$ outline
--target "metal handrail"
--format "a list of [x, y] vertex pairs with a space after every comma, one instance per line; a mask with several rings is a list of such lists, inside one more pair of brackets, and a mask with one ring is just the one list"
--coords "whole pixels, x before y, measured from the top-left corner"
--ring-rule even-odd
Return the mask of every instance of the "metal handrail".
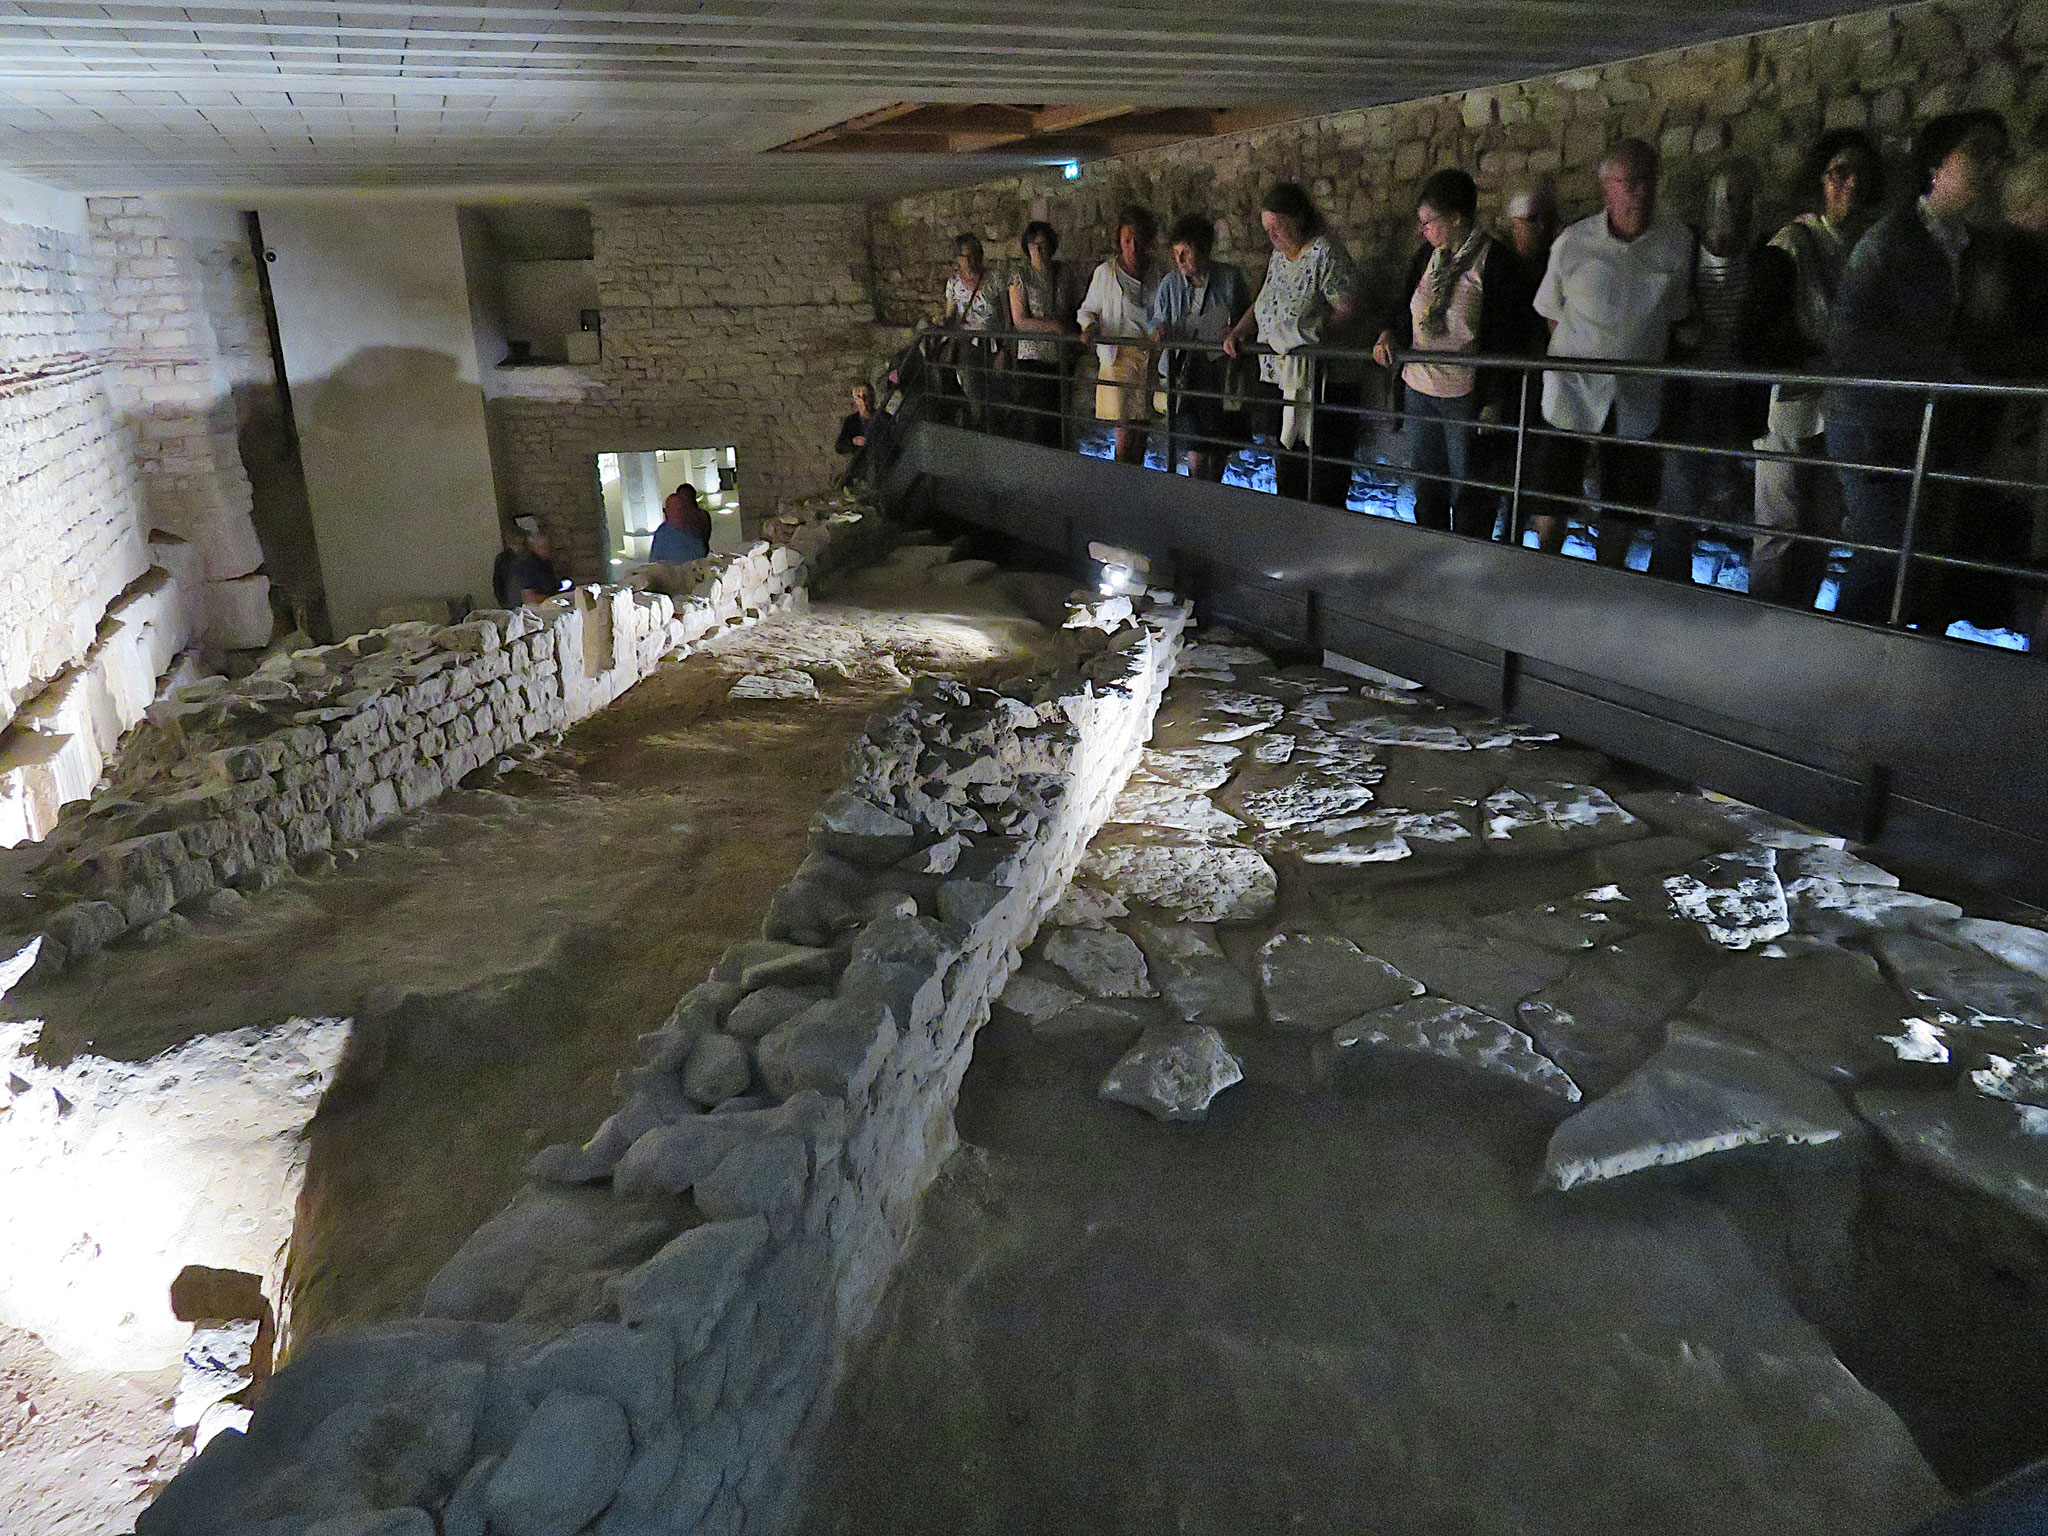
[[[1921, 526], [1929, 486], [1941, 484], [2048, 497], [2048, 484], [1946, 468], [1932, 458], [1937, 403], [2048, 402], [2048, 385], [1927, 377], [1887, 377], [1539, 355], [1457, 354], [1400, 349], [1393, 354], [1392, 373], [1415, 361], [1519, 373], [1515, 420], [1464, 424], [1476, 436], [1514, 435], [1513, 466], [1509, 482], [1416, 469], [1400, 471], [1414, 481], [1480, 490], [1505, 498], [1508, 543], [1519, 547], [1527, 531], [1525, 501], [1554, 516], [1566, 510], [1617, 515], [1647, 526], [1682, 525], [1685, 529], [1895, 559], [1886, 624], [1905, 625], [1912, 572], [1920, 567], [1975, 571], [2037, 585], [2048, 581], [2048, 570], [1924, 549]], [[1530, 409], [1530, 378], [1553, 372], [1832, 391], [1884, 391], [1909, 397], [1920, 405], [1912, 462], [1886, 464], [1777, 450], [1583, 432], [1555, 426]], [[1905, 480], [1906, 505], [1897, 545], [1626, 503], [1550, 489], [1533, 491], [1527, 477], [1528, 444], [1546, 438], [1655, 449], [1661, 455], [1693, 454], [1705, 459], [1802, 464], [1831, 472]], [[1088, 342], [1079, 335], [947, 326], [922, 329], [905, 352], [923, 352], [929, 365], [984, 377], [1003, 373], [997, 350], [1018, 340], [1061, 349], [1060, 397], [1053, 410], [1019, 400], [991, 401], [984, 386], [978, 403], [1011, 419], [1052, 417], [1062, 423], [1062, 441], [1072, 442], [1071, 359], [1090, 346], [1140, 347], [1153, 354], [1141, 379], [1124, 386], [1188, 400], [1230, 401], [1233, 393], [1186, 384], [1181, 357], [1215, 357], [1227, 350], [1217, 342], [1105, 335]], [[1285, 354], [1253, 341], [1237, 347], [1239, 357], [1286, 356], [1379, 368], [1369, 349], [1321, 344]], [[1406, 411], [1318, 397], [1314, 410], [1368, 421], [1402, 421]], [[1166, 431], [1169, 472], [1181, 447], [1238, 450], [1246, 439], [1171, 432]], [[1313, 433], [1302, 449], [1273, 449], [1305, 462], [1311, 487], [1320, 465], [1338, 462], [1316, 452]], [[932, 363], [928, 348], [947, 339], [976, 343], [952, 361]], [[1150, 433], [1161, 424], [1131, 423]]]

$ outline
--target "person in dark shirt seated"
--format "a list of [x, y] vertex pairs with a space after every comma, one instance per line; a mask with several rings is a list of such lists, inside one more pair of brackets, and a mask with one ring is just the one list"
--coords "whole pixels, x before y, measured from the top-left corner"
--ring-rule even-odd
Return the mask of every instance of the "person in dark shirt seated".
[[878, 475], [886, 461], [889, 418], [879, 410], [874, 389], [865, 383], [854, 386], [852, 393], [853, 411], [843, 418], [836, 445], [836, 452], [850, 459], [839, 483], [850, 486]]
[[712, 525], [710, 516], [701, 506], [695, 486], [685, 481], [664, 501], [664, 521], [654, 532], [648, 558], [656, 563], [681, 564], [708, 556]]
[[524, 603], [539, 602], [556, 595], [570, 583], [557, 572], [549, 557], [548, 541], [536, 517], [526, 516], [515, 519], [506, 547], [494, 560], [493, 585], [498, 602], [505, 608], [514, 608]]

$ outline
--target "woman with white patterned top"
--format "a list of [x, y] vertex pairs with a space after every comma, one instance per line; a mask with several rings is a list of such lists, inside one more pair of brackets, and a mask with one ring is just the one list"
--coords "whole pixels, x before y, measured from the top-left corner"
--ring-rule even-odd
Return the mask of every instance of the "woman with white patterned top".
[[985, 428], [996, 358], [995, 342], [977, 337], [972, 333], [994, 331], [999, 318], [995, 289], [988, 278], [981, 241], [969, 232], [955, 236], [955, 270], [948, 276], [941, 325], [968, 333], [959, 339], [955, 358], [960, 387], [968, 402], [968, 425], [977, 429]]
[[[1356, 310], [1360, 284], [1357, 269], [1341, 243], [1334, 239], [1305, 191], [1296, 183], [1279, 183], [1263, 198], [1261, 223], [1273, 247], [1264, 283], [1252, 308], [1224, 339], [1225, 351], [1233, 357], [1253, 335], [1276, 354], [1260, 356], [1260, 375], [1280, 413], [1274, 460], [1279, 494], [1341, 508], [1346, 505], [1359, 428], [1360, 387], [1352, 369], [1321, 368], [1301, 351], [1324, 341], [1341, 342]], [[1316, 456], [1313, 475], [1306, 451], [1312, 448]]]

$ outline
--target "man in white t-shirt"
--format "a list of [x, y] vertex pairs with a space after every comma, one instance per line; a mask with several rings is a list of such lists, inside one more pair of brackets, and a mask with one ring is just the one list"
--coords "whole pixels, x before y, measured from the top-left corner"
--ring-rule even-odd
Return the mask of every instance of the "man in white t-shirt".
[[[1655, 150], [1640, 139], [1622, 139], [1609, 150], [1598, 171], [1604, 210], [1565, 229], [1555, 243], [1533, 307], [1551, 324], [1550, 356], [1661, 362], [1668, 354], [1672, 329], [1692, 311], [1693, 233], [1684, 223], [1657, 209], [1658, 163]], [[1663, 412], [1663, 381], [1655, 378], [1552, 371], [1544, 375], [1542, 413], [1549, 426], [1578, 433], [1607, 435], [1601, 448], [1601, 501], [1648, 509], [1657, 504], [1660, 476], [1658, 450], [1639, 441], [1654, 436]], [[1538, 496], [1580, 496], [1593, 444], [1581, 438], [1537, 438], [1532, 478]], [[1646, 520], [1614, 512], [1594, 514], [1600, 563], [1623, 566], [1636, 531]], [[1565, 540], [1567, 510], [1551, 501], [1531, 518], [1545, 552], [1559, 553]], [[1690, 577], [1683, 526], [1674, 538], [1660, 539], [1652, 562], [1653, 574]]]

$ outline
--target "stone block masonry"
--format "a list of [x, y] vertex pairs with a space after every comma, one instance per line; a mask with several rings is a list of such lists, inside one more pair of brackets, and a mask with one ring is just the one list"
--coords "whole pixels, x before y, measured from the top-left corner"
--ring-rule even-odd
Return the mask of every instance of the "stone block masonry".
[[1596, 165], [1606, 146], [1622, 135], [1642, 136], [1662, 150], [1670, 206], [1697, 218], [1699, 195], [1712, 168], [1733, 153], [1752, 156], [1766, 175], [1770, 216], [1790, 211], [1791, 182], [1812, 142], [1826, 129], [1852, 125], [1870, 130], [1889, 152], [1903, 152], [1916, 122], [1961, 107], [1988, 107], [2007, 113], [2018, 143], [2040, 145], [2048, 96], [2048, 25], [2041, 6], [2022, 0], [1936, 0], [1741, 37], [1479, 90], [1332, 114], [1086, 164], [1075, 182], [1045, 172], [901, 200], [875, 209], [871, 228], [878, 308], [882, 320], [906, 325], [936, 308], [956, 231], [977, 232], [995, 259], [1012, 256], [1025, 220], [1045, 216], [1061, 231], [1063, 258], [1085, 270], [1108, 254], [1115, 208], [1129, 201], [1149, 207], [1166, 223], [1189, 212], [1216, 220], [1219, 258], [1243, 264], [1255, 281], [1269, 253], [1258, 222], [1258, 201], [1269, 184], [1286, 178], [1305, 184], [1365, 268], [1377, 303], [1391, 299], [1416, 242], [1412, 197], [1433, 170], [1460, 166], [1478, 178], [1483, 218], [1499, 215], [1504, 188], [1527, 176], [1555, 177], [1569, 218], [1597, 208]]
[[137, 1524], [139, 1536], [294, 1532], [345, 1516], [354, 1530], [765, 1533], [789, 1530], [806, 1489], [811, 1439], [825, 1418], [845, 1348], [867, 1325], [910, 1235], [922, 1195], [954, 1145], [952, 1111], [976, 1032], [1138, 759], [1189, 615], [1142, 598], [1075, 612], [1085, 660], [1049, 684], [985, 691], [927, 678], [854, 747], [849, 780], [813, 821], [813, 854], [775, 900], [761, 939], [732, 946], [620, 1077], [625, 1102], [588, 1143], [539, 1153], [528, 1190], [477, 1232], [428, 1286], [423, 1319], [318, 1340], [270, 1383], [247, 1433], [222, 1432]]
[[274, 655], [238, 683], [218, 676], [175, 689], [147, 709], [147, 722], [124, 743], [107, 785], [89, 802], [73, 801], [47, 839], [16, 854], [12, 868], [32, 888], [11, 918], [17, 949], [39, 935], [38, 969], [53, 972], [128, 934], [146, 943], [175, 935], [190, 909], [232, 907], [240, 892], [259, 890], [430, 800], [513, 750], [599, 711], [677, 649], [801, 599], [815, 567], [834, 554], [834, 536], [858, 527], [859, 514], [820, 508], [812, 521], [791, 523], [785, 543], [764, 542], [687, 567], [682, 595], [589, 586], [532, 609], [480, 612], [458, 625], [403, 624], [351, 638], [344, 644]]
[[879, 352], [862, 209], [839, 205], [749, 207], [601, 204], [593, 210], [596, 272], [603, 317], [603, 360], [566, 399], [497, 398], [490, 405], [494, 450], [511, 515], [535, 515], [546, 525], [555, 554], [580, 579], [600, 579], [605, 571], [604, 518], [594, 458], [601, 451], [734, 446], [738, 451], [741, 504], [751, 524], [785, 500], [824, 492], [842, 468], [832, 447], [850, 383], [866, 374]]

